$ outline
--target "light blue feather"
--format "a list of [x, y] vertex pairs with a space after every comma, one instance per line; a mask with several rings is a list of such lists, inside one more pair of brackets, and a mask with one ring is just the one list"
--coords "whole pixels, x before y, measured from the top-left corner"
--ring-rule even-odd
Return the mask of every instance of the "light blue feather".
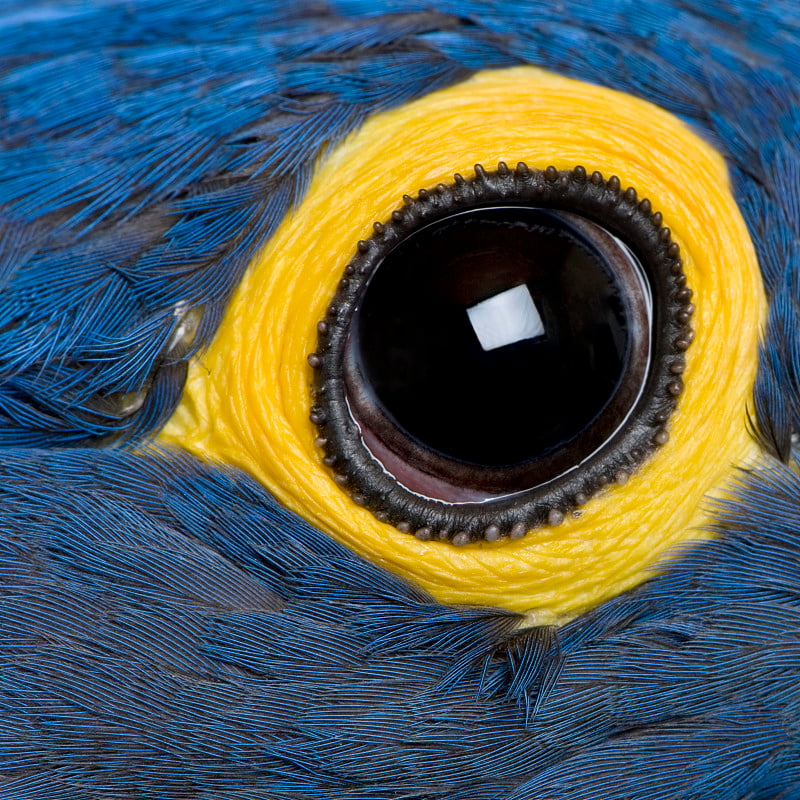
[[[213, 9], [192, 2], [42, 3], [37, 12], [12, 4], [4, 14], [7, 35], [1, 44], [0, 201], [2, 228], [0, 332], [0, 442], [38, 446], [114, 436], [135, 441], [160, 425], [178, 400], [183, 372], [177, 366], [212, 336], [223, 307], [250, 257], [302, 194], [317, 158], [373, 111], [402, 103], [482, 68], [534, 63], [645, 97], [686, 118], [726, 153], [769, 289], [777, 291], [798, 273], [798, 70], [799, 15], [791, 3], [731, 2], [689, 5], [673, 3], [497, 2], [395, 3], [390, 10], [353, 0], [330, 4], [229, 2]], [[755, 406], [766, 441], [785, 458], [797, 412], [778, 413], [768, 371], [759, 381]], [[202, 308], [201, 328], [190, 346], [173, 352], [167, 346], [177, 327], [176, 308]], [[137, 390], [147, 395], [138, 414], [115, 398]], [[791, 356], [781, 351], [770, 356], [792, 372]], [[97, 351], [98, 340], [116, 348], [115, 359]]]

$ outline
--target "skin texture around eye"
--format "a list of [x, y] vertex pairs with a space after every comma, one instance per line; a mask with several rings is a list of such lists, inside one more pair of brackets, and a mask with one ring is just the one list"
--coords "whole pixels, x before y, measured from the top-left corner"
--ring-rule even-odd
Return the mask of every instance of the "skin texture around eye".
[[[249, 267], [211, 347], [191, 365], [183, 400], [159, 438], [215, 462], [234, 464], [252, 473], [284, 504], [363, 555], [427, 589], [441, 602], [493, 605], [528, 613], [532, 623], [552, 622], [571, 617], [643, 581], [670, 549], [703, 536], [705, 498], [723, 488], [733, 470], [759, 452], [747, 431], [746, 414], [757, 364], [757, 344], [766, 306], [755, 251], [730, 190], [723, 157], [678, 119], [646, 101], [528, 67], [479, 74], [464, 83], [368, 120], [361, 130], [332, 151], [316, 173], [307, 195]], [[336, 486], [314, 443], [317, 433], [308, 418], [312, 372], [305, 357], [315, 348], [317, 327], [359, 239], [369, 238], [373, 222], [387, 219], [404, 194], [451, 180], [454, 172], [470, 175], [475, 162], [491, 167], [499, 161], [565, 169], [578, 165], [618, 177], [661, 212], [681, 250], [689, 285], [694, 291], [696, 339], [688, 354], [684, 393], [669, 423], [670, 439], [622, 486], [611, 486], [558, 527], [533, 530], [522, 539], [455, 547], [445, 542], [422, 542], [378, 521]]]

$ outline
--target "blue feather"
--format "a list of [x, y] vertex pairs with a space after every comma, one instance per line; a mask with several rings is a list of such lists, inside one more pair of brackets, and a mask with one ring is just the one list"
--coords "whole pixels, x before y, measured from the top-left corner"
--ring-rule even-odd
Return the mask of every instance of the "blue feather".
[[[5, 114], [0, 115], [0, 202], [4, 247], [0, 309], [0, 443], [35, 445], [81, 442], [113, 434], [134, 442], [162, 424], [179, 398], [180, 371], [168, 369], [207, 343], [247, 262], [304, 191], [316, 159], [371, 112], [403, 103], [482, 68], [536, 63], [645, 97], [684, 117], [714, 141], [729, 158], [737, 193], [753, 235], [769, 290], [776, 291], [796, 274], [800, 196], [797, 165], [799, 16], [790, 3], [722, 2], [694, 7], [670, 3], [612, 2], [600, 7], [574, 0], [557, 6], [536, 0], [513, 5], [489, 2], [397, 3], [391, 12], [357, 0], [322, 5], [226, 3], [225, 10], [151, 1], [134, 4], [42, 4], [37, 14], [13, 5], [5, 13], [9, 35], [0, 47], [0, 94]], [[782, 419], [767, 378], [757, 386], [755, 409], [765, 439], [784, 459], [792, 422]], [[196, 336], [177, 355], [163, 349], [176, 327], [176, 308], [204, 310]], [[115, 359], [77, 355], [100, 340], [116, 343]], [[112, 399], [138, 391], [144, 399], [136, 411]], [[141, 344], [142, 330], [149, 330], [150, 346]], [[47, 291], [54, 273], [61, 279]]]
[[56, 452], [7, 451], [3, 461], [7, 482], [0, 492], [7, 533], [1, 541], [0, 698], [8, 737], [0, 742], [17, 797], [38, 796], [35, 764], [49, 763], [51, 798], [77, 785], [91, 798], [131, 792], [138, 797], [397, 797], [728, 798], [793, 796], [799, 784], [800, 566], [796, 556], [800, 531], [798, 462], [742, 475], [735, 499], [720, 502], [716, 540], [690, 549], [653, 581], [560, 628], [519, 630], [520, 617], [505, 611], [441, 607], [421, 592], [354, 555], [282, 509], [248, 477], [199, 465], [186, 456], [79, 450]]

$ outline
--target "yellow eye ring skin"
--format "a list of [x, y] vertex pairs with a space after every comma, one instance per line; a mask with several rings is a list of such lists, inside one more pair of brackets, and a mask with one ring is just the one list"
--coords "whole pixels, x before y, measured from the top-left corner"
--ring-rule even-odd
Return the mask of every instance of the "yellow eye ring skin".
[[[703, 536], [708, 494], [721, 490], [734, 468], [759, 452], [746, 427], [747, 408], [756, 371], [758, 338], [767, 306], [754, 248], [730, 190], [724, 158], [685, 124], [662, 109], [634, 97], [529, 67], [479, 73], [465, 82], [373, 118], [329, 154], [316, 173], [306, 197], [252, 262], [210, 347], [191, 364], [182, 402], [160, 436], [160, 442], [180, 446], [205, 459], [242, 468], [260, 480], [283, 504], [372, 561], [426, 589], [441, 602], [490, 605], [527, 613], [533, 623], [550, 623], [572, 617], [642, 581], [671, 548]], [[451, 181], [454, 172], [472, 176], [474, 163], [494, 166], [500, 161], [569, 170], [578, 164], [619, 178], [660, 211], [680, 248], [688, 283], [694, 292], [696, 338], [688, 353], [684, 393], [669, 423], [670, 439], [623, 485], [610, 486], [560, 525], [529, 531], [525, 537], [457, 546], [439, 541], [423, 542], [375, 519], [335, 484], [314, 443], [318, 434], [309, 419], [313, 374], [306, 357], [314, 350], [321, 320], [359, 240], [369, 237], [374, 221], [386, 221], [405, 195]]]

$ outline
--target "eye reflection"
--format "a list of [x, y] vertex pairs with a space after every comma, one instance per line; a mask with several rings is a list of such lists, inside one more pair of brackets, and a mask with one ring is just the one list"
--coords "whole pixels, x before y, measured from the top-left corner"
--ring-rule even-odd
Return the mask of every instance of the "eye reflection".
[[524, 284], [503, 291], [466, 309], [469, 321], [482, 349], [488, 351], [527, 340], [546, 336], [546, 331], [539, 311], [528, 288]]
[[487, 351], [546, 335], [542, 318], [527, 286], [523, 284], [512, 289], [507, 289], [467, 309], [467, 316], [482, 350]]

